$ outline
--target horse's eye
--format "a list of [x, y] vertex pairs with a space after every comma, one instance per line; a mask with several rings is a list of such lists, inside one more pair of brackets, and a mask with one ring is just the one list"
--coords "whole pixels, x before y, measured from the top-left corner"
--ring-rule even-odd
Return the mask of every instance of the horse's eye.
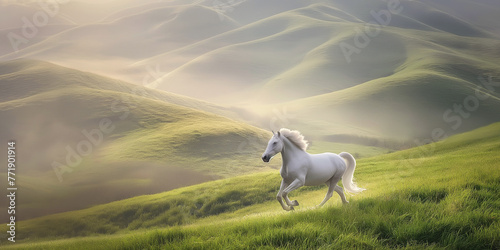
[[278, 142], [273, 142], [273, 145], [276, 145], [277, 143]]

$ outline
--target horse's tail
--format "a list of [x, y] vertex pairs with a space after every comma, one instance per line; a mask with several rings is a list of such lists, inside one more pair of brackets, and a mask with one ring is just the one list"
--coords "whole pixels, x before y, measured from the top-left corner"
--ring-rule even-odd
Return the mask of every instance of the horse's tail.
[[356, 162], [354, 158], [351, 154], [346, 152], [343, 152], [338, 155], [341, 157], [346, 161], [347, 166], [346, 170], [343, 175], [342, 180], [343, 185], [345, 190], [350, 193], [359, 193], [367, 189], [357, 187], [356, 183], [353, 182], [353, 175], [355, 170], [356, 164]]

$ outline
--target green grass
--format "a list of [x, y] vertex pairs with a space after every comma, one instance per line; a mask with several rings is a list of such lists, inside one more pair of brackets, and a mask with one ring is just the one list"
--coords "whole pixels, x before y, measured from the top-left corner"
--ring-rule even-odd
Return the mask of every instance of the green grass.
[[14, 248], [109, 249], [120, 249], [225, 248], [285, 248], [302, 249], [361, 248], [365, 249], [396, 248], [418, 249], [425, 248], [494, 249], [500, 247], [500, 171], [498, 150], [500, 146], [500, 124], [498, 123], [467, 133], [452, 137], [442, 142], [408, 150], [359, 160], [355, 176], [359, 185], [368, 189], [359, 195], [350, 197], [350, 204], [342, 206], [337, 195], [323, 208], [313, 208], [323, 198], [326, 188], [306, 187], [290, 194], [293, 199], [298, 199], [301, 204], [295, 212], [284, 212], [274, 198], [280, 178], [276, 171], [231, 178], [179, 189], [155, 195], [141, 196], [84, 210], [49, 216], [19, 223], [20, 242], [9, 246]]

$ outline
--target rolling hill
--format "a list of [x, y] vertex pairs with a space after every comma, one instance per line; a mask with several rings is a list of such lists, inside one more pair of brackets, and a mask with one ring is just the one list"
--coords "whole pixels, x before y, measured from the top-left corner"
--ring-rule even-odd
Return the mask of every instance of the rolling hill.
[[[229, 247], [320, 248], [344, 247], [375, 248], [498, 248], [499, 231], [499, 177], [500, 122], [473, 131], [451, 137], [443, 141], [395, 153], [359, 160], [356, 173], [358, 184], [368, 190], [350, 199], [351, 203], [343, 207], [337, 197], [323, 208], [311, 208], [322, 200], [326, 188], [303, 188], [292, 195], [302, 203], [298, 211], [283, 212], [273, 197], [279, 186], [279, 175], [277, 171], [260, 173], [230, 178], [178, 189], [159, 194], [142, 196], [93, 207], [88, 209], [58, 214], [20, 222], [19, 227], [23, 232], [23, 243], [10, 246], [10, 248], [116, 248], [138, 249], [143, 248], [214, 248]], [[62, 239], [76, 236], [87, 236], [82, 238]]]
[[[76, 209], [142, 194], [149, 194], [215, 179], [269, 169], [258, 160], [270, 133], [241, 122], [237, 111], [190, 98], [150, 89], [89, 73], [63, 67], [42, 61], [25, 60], [0, 63], [0, 116], [2, 120], [0, 136], [1, 141], [17, 140], [21, 168], [17, 170], [19, 187], [24, 190], [20, 210], [20, 219]], [[0, 159], [7, 160], [3, 154]]]
[[[487, 1], [480, 3], [464, 0], [457, 4], [446, 3], [434, 4], [429, 1], [402, 1], [398, 13], [391, 14], [387, 23], [383, 23], [383, 30], [397, 35], [391, 37], [392, 43], [386, 44], [385, 34], [369, 38], [374, 41], [359, 56], [371, 54], [360, 58], [352, 57], [356, 64], [368, 64], [358, 70], [341, 55], [340, 42], [352, 40], [364, 29], [367, 23], [378, 23], [373, 13], [387, 12], [387, 2], [359, 0], [355, 1], [278, 1], [271, 3], [267, 1], [237, 1], [217, 4], [212, 1], [191, 1], [145, 2], [140, 4], [129, 1], [116, 7], [114, 13], [91, 24], [85, 24], [59, 33], [21, 51], [4, 55], [3, 60], [28, 57], [51, 61], [72, 67], [110, 75], [135, 82], [141, 82], [145, 65], [160, 65], [166, 81], [159, 88], [217, 102], [234, 101], [239, 99], [211, 92], [208, 97], [202, 93], [189, 93], [194, 89], [210, 91], [215, 85], [240, 89], [239, 97], [247, 101], [267, 90], [248, 95], [249, 86], [275, 85], [275, 81], [289, 82], [303, 90], [303, 97], [327, 93], [388, 75], [394, 71], [394, 66], [406, 59], [404, 53], [397, 53], [406, 41], [404, 35], [408, 32], [415, 33], [419, 40], [445, 45], [434, 38], [438, 33], [453, 41], [466, 37], [478, 38], [475, 42], [488, 44], [491, 39], [497, 40], [497, 15], [487, 14], [480, 19], [466, 16], [463, 11], [473, 6], [478, 12], [491, 13], [499, 6]], [[79, 8], [88, 12], [92, 4], [76, 2], [61, 7], [61, 12], [78, 15], [70, 10]], [[378, 59], [377, 69], [365, 70], [375, 62], [365, 61], [367, 57]], [[86, 61], [111, 61], [112, 65], [94, 65]], [[103, 11], [117, 2], [111, 1], [101, 5]], [[462, 47], [445, 44], [453, 49]], [[271, 49], [274, 56], [266, 56]], [[485, 50], [476, 45], [480, 52]], [[15, 18], [6, 21], [14, 22]], [[266, 98], [270, 102], [277, 102]]]

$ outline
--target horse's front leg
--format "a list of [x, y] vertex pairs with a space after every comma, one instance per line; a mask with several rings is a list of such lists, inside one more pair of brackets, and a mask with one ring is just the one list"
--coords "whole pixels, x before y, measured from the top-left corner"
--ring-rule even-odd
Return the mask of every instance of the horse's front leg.
[[288, 196], [289, 195], [287, 195], [283, 196], [283, 197], [285, 201], [288, 206], [299, 206], [299, 204], [297, 200], [291, 201]]
[[281, 205], [284, 210], [288, 211], [293, 210], [293, 207], [290, 207], [286, 205], [285, 204], [283, 201], [283, 192], [288, 186], [288, 185], [283, 179], [281, 183], [280, 189], [276, 197], [276, 198]]
[[[282, 195], [289, 206], [290, 210], [284, 209], [288, 211], [295, 209], [292, 207], [298, 205], [298, 203], [296, 200], [292, 202], [288, 199], [288, 193], [301, 187], [304, 185], [304, 181], [303, 181], [299, 179], [296, 179], [282, 191]], [[281, 193], [281, 190], [280, 191]]]
[[[295, 200], [291, 202], [287, 195], [283, 195], [283, 193], [284, 189], [288, 187], [288, 184], [283, 180], [282, 179], [280, 190], [277, 196], [277, 199], [283, 207], [283, 205], [282, 201], [284, 200], [287, 206], [288, 205], [290, 207], [299, 205], [298, 201]], [[284, 207], [283, 208], [288, 211], [290, 209], [288, 209]]]

